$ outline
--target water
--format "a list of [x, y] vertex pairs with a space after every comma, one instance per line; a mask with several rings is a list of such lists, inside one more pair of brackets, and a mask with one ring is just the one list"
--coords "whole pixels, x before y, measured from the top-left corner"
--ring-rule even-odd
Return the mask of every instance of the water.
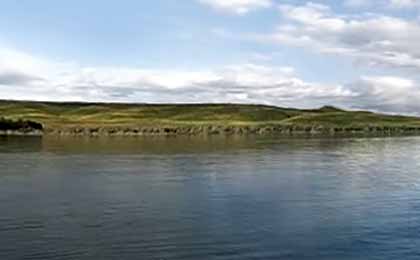
[[420, 138], [333, 139], [225, 138], [185, 138], [106, 138], [100, 139], [64, 138], [0, 138], [0, 259], [157, 259], [382, 259], [420, 259]]

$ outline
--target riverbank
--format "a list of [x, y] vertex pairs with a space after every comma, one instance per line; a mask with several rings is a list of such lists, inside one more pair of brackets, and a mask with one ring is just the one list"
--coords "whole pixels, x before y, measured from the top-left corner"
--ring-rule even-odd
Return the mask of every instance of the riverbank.
[[21, 130], [0, 130], [0, 136], [42, 136], [45, 134], [44, 131], [36, 130], [25, 131]]
[[354, 128], [337, 128], [307, 127], [305, 128], [293, 126], [217, 126], [177, 127], [148, 127], [126, 128], [113, 127], [103, 128], [84, 128], [78, 127], [62, 129], [47, 129], [43, 131], [39, 130], [22, 131], [16, 130], [0, 131], [0, 136], [86, 136], [90, 137], [101, 136], [188, 136], [213, 135], [223, 135], [227, 136], [236, 135], [268, 135], [291, 136], [390, 136], [413, 135], [420, 135], [420, 127], [376, 127]]
[[256, 105], [216, 104], [166, 104], [161, 105], [141, 104], [72, 103], [0, 101], [0, 115], [12, 128], [0, 128], [0, 135], [57, 135], [80, 136], [137, 136], [160, 135], [170, 136], [177, 135], [262, 135], [266, 134], [295, 135], [407, 135], [420, 134], [420, 118], [414, 117], [378, 114], [367, 111], [347, 111], [332, 107], [323, 107], [319, 109], [305, 110]]

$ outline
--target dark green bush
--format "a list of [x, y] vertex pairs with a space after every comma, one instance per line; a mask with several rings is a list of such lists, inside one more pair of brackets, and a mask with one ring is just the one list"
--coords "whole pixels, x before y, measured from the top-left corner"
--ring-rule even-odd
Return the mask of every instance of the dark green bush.
[[0, 130], [6, 131], [7, 130], [43, 130], [43, 128], [42, 124], [33, 121], [25, 120], [13, 120], [0, 117]]

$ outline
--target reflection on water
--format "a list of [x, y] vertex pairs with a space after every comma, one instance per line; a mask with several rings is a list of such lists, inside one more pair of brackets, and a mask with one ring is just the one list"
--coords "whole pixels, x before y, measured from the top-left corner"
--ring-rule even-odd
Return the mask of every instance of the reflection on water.
[[270, 137], [217, 137], [199, 138], [195, 137], [101, 138], [94, 139], [74, 138], [9, 138], [0, 138], [0, 259], [331, 259], [418, 259], [420, 252], [420, 171], [420, 138], [328, 139], [289, 139]]

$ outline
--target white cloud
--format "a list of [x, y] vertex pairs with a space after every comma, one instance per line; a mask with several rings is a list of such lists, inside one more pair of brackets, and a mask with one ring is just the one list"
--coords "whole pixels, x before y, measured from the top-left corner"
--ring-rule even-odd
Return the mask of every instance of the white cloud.
[[354, 104], [357, 104], [357, 107], [387, 112], [396, 113], [394, 112], [413, 114], [419, 115], [420, 103], [420, 84], [410, 79], [388, 76], [364, 76], [354, 83], [347, 85], [356, 95]]
[[417, 21], [382, 15], [367, 14], [355, 16], [335, 14], [329, 7], [321, 4], [308, 3], [302, 6], [288, 5], [281, 5], [279, 8], [284, 21], [271, 35], [264, 35], [257, 37], [259, 40], [275, 42], [280, 44], [297, 46], [311, 49], [318, 52], [352, 57], [373, 66], [384, 65], [396, 68], [413, 68], [420, 69], [420, 50], [417, 44], [420, 40], [420, 26]]
[[417, 6], [420, 6], [420, 1], [418, 0], [389, 0], [389, 3], [390, 7], [399, 8], [409, 8]]
[[225, 11], [236, 14], [241, 15], [245, 14], [253, 10], [270, 7], [272, 4], [271, 0], [198, 0], [198, 1], [211, 7], [218, 10]]
[[364, 76], [348, 84], [325, 84], [305, 81], [300, 78], [294, 68], [269, 66], [249, 63], [204, 70], [174, 70], [98, 67], [85, 67], [72, 63], [56, 62], [15, 51], [0, 48], [0, 89], [3, 99], [66, 101], [140, 102], [153, 103], [253, 103], [267, 104], [290, 107], [311, 108], [327, 105], [334, 105], [346, 108], [371, 109], [386, 112], [418, 113], [420, 109], [420, 84], [412, 79], [390, 76]]
[[375, 7], [376, 10], [381, 9], [388, 9], [388, 11], [398, 9], [400, 9], [418, 7], [420, 6], [420, 0], [345, 0], [344, 2], [344, 6], [354, 8], [358, 8]]
[[250, 59], [257, 62], [268, 62], [273, 60], [273, 56], [275, 55], [270, 54], [254, 53], [253, 52], [250, 56]]
[[345, 0], [344, 3], [345, 6], [352, 7], [363, 7], [370, 6], [372, 4], [372, 0]]
[[3, 99], [23, 99], [65, 101], [147, 102], [174, 102], [178, 103], [191, 102], [225, 102], [260, 103], [289, 106], [312, 107], [321, 106], [333, 100], [351, 96], [351, 92], [339, 85], [328, 85], [306, 82], [298, 78], [294, 69], [290, 67], [282, 67], [266, 66], [249, 63], [204, 70], [170, 70], [127, 68], [95, 67], [86, 68], [78, 65], [53, 62], [14, 51], [0, 49], [0, 87]]

